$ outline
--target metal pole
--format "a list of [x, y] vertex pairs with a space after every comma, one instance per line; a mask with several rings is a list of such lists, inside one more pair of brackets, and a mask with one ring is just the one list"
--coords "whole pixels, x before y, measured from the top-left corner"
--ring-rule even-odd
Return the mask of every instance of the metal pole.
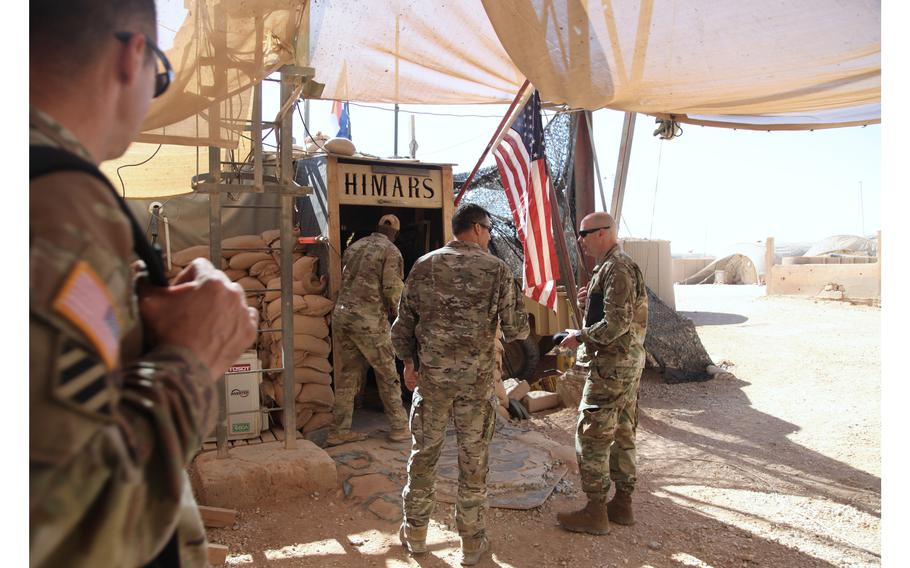
[[607, 211], [607, 204], [604, 191], [602, 178], [600, 173], [593, 133], [592, 118], [593, 113], [586, 112], [584, 114], [587, 122], [588, 132], [591, 144], [591, 151], [593, 158], [598, 187], [604, 211]]
[[618, 159], [611, 205], [611, 214], [618, 227], [620, 223], [621, 213], [629, 163], [629, 158], [631, 150], [635, 124], [636, 113], [628, 111], [625, 115]]
[[565, 240], [565, 231], [559, 211], [554, 188], [551, 180], [548, 175], [548, 187], [552, 222], [552, 226], [554, 230], [556, 239], [557, 257], [559, 264], [560, 271], [565, 279], [567, 291], [570, 300], [569, 303], [572, 307], [572, 312], [575, 318], [575, 325], [581, 326], [582, 319], [580, 311], [577, 304], [578, 295], [575, 278], [568, 257], [567, 248]]
[[394, 150], [394, 157], [398, 158], [398, 123], [399, 109], [399, 105], [396, 103], [394, 106], [394, 142], [393, 146]]
[[[226, 379], [223, 374], [217, 381], [216, 386], [218, 401], [218, 416], [216, 428], [217, 459], [224, 459], [229, 457], [227, 438], [228, 422], [226, 388]], [[221, 194], [216, 192], [209, 195], [210, 212], [209, 219], [210, 257], [216, 268], [220, 268], [222, 232], [221, 227]], [[209, 182], [219, 183], [221, 178], [220, 148], [214, 147], [209, 147]], [[219, 110], [217, 105], [213, 105], [210, 110], [209, 117], [210, 131], [218, 128], [215, 121]]]
[[[281, 298], [283, 369], [282, 375], [285, 399], [284, 405], [283, 422], [285, 433], [285, 449], [296, 449], [296, 416], [293, 367], [294, 356], [293, 331], [293, 250], [295, 246], [292, 230], [293, 205], [294, 199], [292, 195], [282, 194], [280, 198], [281, 206], [280, 239]], [[292, 169], [292, 113], [286, 111], [281, 120], [279, 142], [279, 157], [281, 181], [282, 185], [290, 185], [294, 177]], [[292, 75], [282, 72], [281, 77], [281, 104], [285, 105], [293, 95], [294, 88]]]

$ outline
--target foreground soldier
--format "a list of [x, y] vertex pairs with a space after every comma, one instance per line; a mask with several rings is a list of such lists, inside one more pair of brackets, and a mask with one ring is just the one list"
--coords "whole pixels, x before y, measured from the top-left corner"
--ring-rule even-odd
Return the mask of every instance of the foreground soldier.
[[333, 329], [337, 343], [340, 369], [336, 377], [334, 419], [327, 441], [328, 447], [365, 439], [365, 434], [350, 431], [355, 396], [361, 390], [367, 364], [374, 369], [378, 390], [390, 423], [389, 439], [395, 443], [409, 440], [406, 414], [402, 403], [400, 382], [390, 339], [390, 319], [396, 318], [403, 285], [403, 258], [393, 242], [400, 229], [400, 221], [395, 215], [385, 215], [380, 220], [374, 233], [359, 240], [344, 251], [342, 284], [332, 317]]
[[[144, 283], [137, 298], [132, 253], [152, 250], [146, 241], [134, 240], [129, 219], [114, 191], [95, 168], [99, 162], [120, 156], [137, 133], [151, 99], [168, 87], [162, 54], [154, 46], [156, 21], [154, 0], [71, 0], [64, 2], [30, 1], [30, 348], [30, 488], [30, 566], [58, 567], [206, 566], [206, 537], [184, 470], [216, 419], [214, 382], [255, 338], [256, 311], [247, 307], [242, 290], [205, 260], [193, 261], [169, 289]], [[161, 260], [147, 255], [149, 266]]]
[[476, 204], [461, 206], [453, 215], [452, 226], [456, 239], [420, 258], [410, 272], [401, 300], [398, 318], [392, 326], [392, 340], [397, 356], [405, 362], [404, 382], [414, 393], [410, 417], [413, 444], [407, 468], [408, 479], [403, 491], [404, 518], [399, 535], [403, 543], [411, 553], [425, 553], [427, 525], [435, 503], [435, 480], [438, 461], [450, 417], [454, 417], [459, 453], [459, 485], [455, 519], [462, 541], [463, 565], [475, 565], [490, 546], [485, 530], [486, 492], [489, 444], [493, 434], [496, 416], [491, 403], [495, 365], [495, 337], [499, 323], [506, 341], [527, 338], [529, 331], [528, 318], [511, 272], [502, 261], [486, 252], [491, 236], [491, 221], [487, 212]]
[[[581, 511], [557, 514], [559, 524], [567, 530], [595, 534], [608, 534], [610, 521], [626, 525], [635, 523], [630, 500], [636, 481], [635, 439], [638, 416], [637, 402], [641, 373], [645, 363], [644, 343], [648, 313], [647, 295], [642, 274], [634, 261], [619, 248], [615, 222], [609, 214], [600, 212], [589, 215], [582, 220], [579, 232], [579, 241], [586, 254], [598, 261], [587, 290], [582, 289], [579, 300], [587, 300], [584, 329], [571, 331], [560, 346], [574, 350], [583, 342], [590, 365], [581, 403], [576, 435], [576, 447], [583, 489], [589, 500]], [[610, 503], [606, 500], [612, 479], [616, 486], [616, 492]]]

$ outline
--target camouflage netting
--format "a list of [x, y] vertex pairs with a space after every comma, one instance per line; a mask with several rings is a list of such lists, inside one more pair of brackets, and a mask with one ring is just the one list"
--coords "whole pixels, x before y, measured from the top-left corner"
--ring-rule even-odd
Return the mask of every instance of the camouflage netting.
[[[660, 369], [665, 382], [670, 384], [694, 381], [703, 381], [712, 378], [705, 370], [712, 363], [697, 334], [693, 323], [668, 306], [648, 288], [649, 308], [648, 332], [645, 343], [649, 364]], [[578, 272], [580, 254], [573, 229], [577, 224], [572, 171], [577, 113], [559, 113], [545, 126], [544, 141], [548, 165], [565, 233], [566, 242], [573, 271]], [[522, 279], [523, 253], [498, 169], [495, 165], [480, 169], [462, 201], [480, 205], [489, 211], [494, 221], [493, 239], [490, 244], [491, 252], [509, 264], [516, 279]], [[467, 177], [467, 172], [453, 175], [456, 195]]]

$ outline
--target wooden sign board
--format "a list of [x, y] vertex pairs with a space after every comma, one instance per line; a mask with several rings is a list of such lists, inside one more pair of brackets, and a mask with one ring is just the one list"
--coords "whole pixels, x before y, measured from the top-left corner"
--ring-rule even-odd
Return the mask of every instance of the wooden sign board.
[[439, 169], [435, 169], [406, 166], [373, 165], [338, 162], [336, 172], [337, 196], [339, 204], [442, 209], [443, 203], [443, 172]]

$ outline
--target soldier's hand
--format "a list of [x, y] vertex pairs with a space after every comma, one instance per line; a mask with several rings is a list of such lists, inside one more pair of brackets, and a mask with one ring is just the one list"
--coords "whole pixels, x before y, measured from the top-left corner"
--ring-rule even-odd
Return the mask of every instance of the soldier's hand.
[[139, 289], [139, 305], [146, 331], [153, 345], [173, 345], [187, 348], [193, 351], [210, 370], [213, 381], [220, 377], [255, 340], [258, 323], [258, 311], [247, 305], [243, 288], [230, 281], [224, 273], [214, 267], [207, 259], [196, 259], [179, 274], [170, 288], [144, 286]]
[[404, 375], [405, 386], [407, 387], [409, 391], [413, 391], [419, 383], [419, 372], [415, 370], [413, 362], [405, 362]]
[[560, 343], [560, 347], [567, 349], [573, 350], [577, 349], [580, 344], [579, 339], [579, 330], [566, 330], [569, 332], [566, 338]]
[[588, 296], [587, 289], [587, 285], [578, 288], [577, 303], [578, 307], [583, 310], [586, 306], [587, 294]]

